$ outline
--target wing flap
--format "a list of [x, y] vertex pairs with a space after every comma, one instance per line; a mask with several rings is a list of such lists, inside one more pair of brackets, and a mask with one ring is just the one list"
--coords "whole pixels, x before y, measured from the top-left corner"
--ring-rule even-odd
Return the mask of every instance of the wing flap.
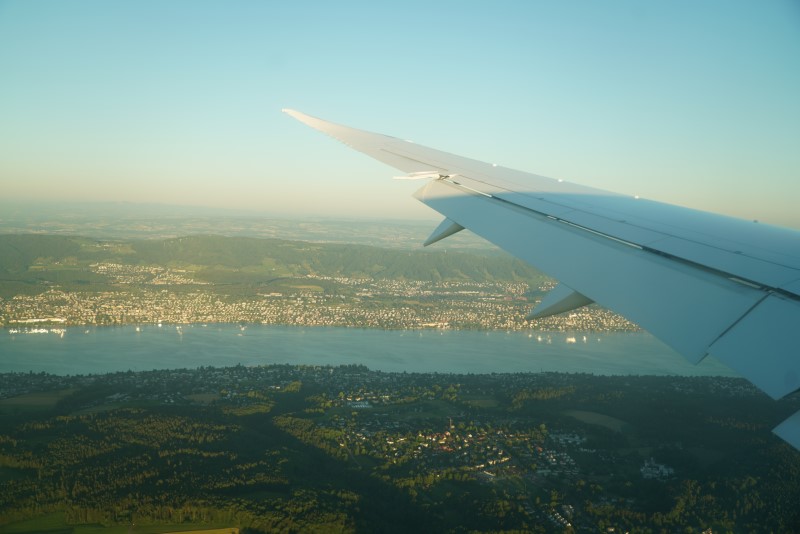
[[800, 317], [800, 302], [775, 295], [770, 295], [765, 298], [710, 347], [710, 353], [749, 380], [776, 400], [800, 388], [800, 360], [798, 356], [797, 339], [798, 317]]
[[792, 294], [796, 295], [800, 295], [800, 279], [798, 279], [781, 286], [780, 288]]
[[732, 251], [667, 235], [664, 239], [649, 245], [660, 252], [689, 261], [750, 281], [769, 287], [779, 288], [797, 278], [797, 273], [794, 269], [752, 257], [740, 251]]

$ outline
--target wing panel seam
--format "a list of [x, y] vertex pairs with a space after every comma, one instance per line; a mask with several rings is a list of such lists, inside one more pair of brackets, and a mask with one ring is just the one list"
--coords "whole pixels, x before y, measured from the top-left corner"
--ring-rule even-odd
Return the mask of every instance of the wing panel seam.
[[665, 258], [669, 260], [681, 263], [690, 267], [722, 277], [733, 282], [763, 291], [768, 294], [778, 294], [792, 300], [800, 300], [800, 296], [779, 288], [770, 286], [718, 269], [708, 266], [646, 246], [642, 245], [601, 232], [556, 216], [525, 206], [521, 205], [498, 196], [488, 194], [463, 185], [451, 179], [445, 177], [440, 180], [469, 194], [479, 195], [487, 198], [545, 218], [574, 228], [578, 230]]

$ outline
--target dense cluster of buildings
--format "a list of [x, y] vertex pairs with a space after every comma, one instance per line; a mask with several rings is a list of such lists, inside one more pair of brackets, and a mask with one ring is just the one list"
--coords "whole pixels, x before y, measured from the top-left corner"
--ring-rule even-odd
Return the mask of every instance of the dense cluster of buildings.
[[[56, 287], [36, 295], [18, 295], [0, 302], [0, 326], [17, 326], [49, 318], [55, 323], [70, 325], [112, 325], [127, 324], [252, 323], [306, 326], [355, 326], [363, 328], [404, 329], [433, 328], [517, 330], [534, 329], [560, 331], [608, 331], [635, 330], [636, 326], [607, 310], [591, 306], [571, 313], [530, 322], [524, 319], [534, 302], [528, 295], [528, 285], [520, 282], [495, 282], [487, 283], [448, 281], [435, 282], [336, 277], [310, 275], [297, 280], [296, 287], [238, 297], [227, 295], [212, 285], [195, 279], [187, 271], [160, 267], [104, 263], [91, 265], [94, 272], [108, 277], [113, 284], [108, 291], [69, 291]], [[317, 284], [322, 282], [342, 289], [334, 292], [323, 291]]]

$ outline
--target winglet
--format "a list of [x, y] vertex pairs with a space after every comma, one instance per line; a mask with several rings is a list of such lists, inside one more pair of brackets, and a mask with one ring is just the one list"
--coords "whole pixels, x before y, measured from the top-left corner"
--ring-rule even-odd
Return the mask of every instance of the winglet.
[[338, 128], [347, 128], [306, 114], [299, 111], [287, 108], [280, 110], [295, 119], [313, 128], [324, 132], [332, 136], [336, 137], [335, 130]]
[[[434, 177], [452, 174], [447, 168], [443, 168], [436, 164], [436, 158], [420, 157], [412, 157], [406, 154], [410, 142], [397, 138], [363, 130], [353, 128], [323, 120], [292, 109], [285, 108], [281, 111], [312, 128], [322, 132], [336, 139], [350, 147], [390, 166], [410, 174], [419, 173]], [[423, 147], [422, 149], [432, 152], [437, 152]]]
[[446, 217], [437, 227], [434, 231], [426, 240], [423, 244], [423, 246], [428, 246], [434, 243], [452, 235], [464, 229], [464, 227]]
[[593, 303], [593, 301], [582, 294], [575, 291], [563, 284], [559, 284], [545, 296], [538, 306], [529, 313], [526, 317], [527, 320], [536, 319], [545, 317], [565, 312]]

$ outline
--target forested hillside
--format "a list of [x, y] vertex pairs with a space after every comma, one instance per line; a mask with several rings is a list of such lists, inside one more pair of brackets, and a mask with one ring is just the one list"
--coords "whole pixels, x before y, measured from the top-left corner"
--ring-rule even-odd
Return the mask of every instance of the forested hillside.
[[280, 240], [237, 237], [195, 236], [163, 240], [118, 241], [99, 241], [78, 237], [34, 235], [0, 235], [0, 271], [18, 281], [21, 275], [37, 268], [74, 267], [94, 262], [111, 262], [139, 265], [153, 265], [190, 268], [202, 275], [202, 271], [237, 270], [268, 273], [280, 276], [315, 275], [386, 278], [406, 280], [438, 281], [445, 280], [471, 280], [479, 282], [523, 280], [536, 281], [542, 278], [540, 273], [526, 264], [507, 255], [454, 252], [438, 250], [400, 251], [360, 245], [327, 244]]

